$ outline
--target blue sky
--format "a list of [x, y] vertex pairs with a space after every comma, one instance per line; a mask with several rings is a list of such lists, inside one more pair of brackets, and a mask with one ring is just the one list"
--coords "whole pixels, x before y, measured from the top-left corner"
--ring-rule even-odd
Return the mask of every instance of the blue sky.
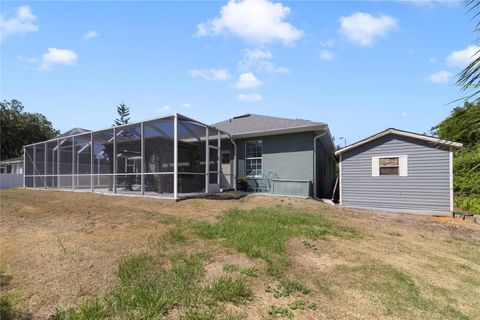
[[211, 124], [246, 112], [327, 122], [335, 138], [345, 137], [349, 143], [386, 128], [391, 127], [423, 133], [443, 119], [455, 105], [447, 103], [463, 96], [455, 83], [455, 76], [469, 60], [475, 50], [473, 24], [462, 3], [447, 1], [363, 1], [271, 2], [264, 0], [239, 2], [1, 2], [1, 98], [22, 100], [27, 111], [44, 113], [62, 132], [75, 126], [91, 129], [109, 128], [115, 117], [115, 105], [123, 101], [131, 108], [131, 122], [177, 112]]

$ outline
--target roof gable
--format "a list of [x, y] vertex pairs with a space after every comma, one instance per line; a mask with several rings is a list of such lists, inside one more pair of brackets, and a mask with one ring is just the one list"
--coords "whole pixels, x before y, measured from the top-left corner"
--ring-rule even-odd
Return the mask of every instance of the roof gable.
[[391, 134], [407, 137], [430, 142], [436, 144], [458, 148], [464, 144], [460, 143], [446, 140], [430, 136], [415, 133], [407, 131], [399, 130], [394, 128], [390, 128], [383, 131], [373, 135], [369, 137], [354, 143], [341, 149], [336, 151], [335, 154], [338, 155], [343, 153], [349, 150], [353, 149], [370, 142], [378, 139], [384, 136]]

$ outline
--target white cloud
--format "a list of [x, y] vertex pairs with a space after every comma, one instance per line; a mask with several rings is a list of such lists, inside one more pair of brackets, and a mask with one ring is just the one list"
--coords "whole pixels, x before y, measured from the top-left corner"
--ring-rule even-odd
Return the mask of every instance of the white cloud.
[[258, 69], [259, 71], [263, 71], [271, 73], [279, 73], [288, 74], [290, 73], [290, 69], [286, 67], [277, 67], [273, 62], [269, 61], [260, 61], [258, 64]]
[[270, 60], [273, 56], [270, 51], [268, 51], [260, 49], [247, 49], [242, 51], [242, 59], [238, 62], [238, 66], [239, 70], [244, 71], [246, 71], [254, 67], [258, 64], [259, 61]]
[[438, 72], [430, 74], [428, 78], [431, 82], [439, 84], [448, 83], [449, 79], [450, 78], [452, 74], [450, 72], [442, 70]]
[[450, 55], [447, 56], [446, 60], [446, 64], [451, 67], [464, 67], [466, 66], [476, 58], [479, 56], [480, 47], [479, 47], [475, 45], [471, 45], [466, 48], [462, 50], [457, 51], [453, 51]]
[[278, 67], [270, 60], [274, 57], [270, 51], [260, 49], [256, 49], [247, 49], [243, 51], [242, 58], [238, 64], [238, 68], [242, 73], [251, 69], [255, 69], [260, 72], [279, 73], [288, 73], [291, 71], [285, 67]]
[[192, 106], [191, 103], [187, 102], [184, 102], [180, 105], [185, 108], [190, 108]]
[[237, 100], [244, 102], [250, 103], [254, 102], [258, 102], [263, 100], [263, 97], [260, 95], [256, 93], [251, 93], [247, 94], [238, 94], [237, 96]]
[[405, 111], [401, 112], [400, 116], [403, 118], [405, 118], [409, 116], [410, 115], [406, 112]]
[[428, 60], [428, 61], [433, 64], [436, 64], [437, 62], [437, 58], [435, 57], [433, 57]]
[[42, 63], [40, 67], [41, 70], [48, 70], [52, 69], [55, 65], [73, 65], [76, 63], [78, 56], [75, 52], [69, 49], [48, 48], [48, 50], [43, 56]]
[[392, 17], [385, 15], [374, 16], [368, 13], [360, 12], [356, 12], [349, 16], [340, 17], [340, 27], [339, 32], [352, 42], [362, 46], [371, 46], [378, 37], [385, 36], [390, 31], [396, 28], [398, 24], [396, 20]]
[[240, 1], [230, 0], [227, 4], [222, 7], [220, 12], [220, 16], [206, 22], [198, 25], [196, 35], [200, 37], [210, 35], [229, 34], [233, 34], [247, 41], [260, 44], [266, 44], [276, 41], [280, 41], [287, 45], [291, 45], [302, 36], [302, 31], [297, 29], [291, 24], [285, 21], [291, 10], [280, 3], [273, 3], [267, 0], [248, 0]]
[[272, 58], [273, 57], [270, 51], [268, 51], [260, 49], [248, 49], [244, 50], [244, 57], [245, 59], [250, 61], [261, 60], [267, 60]]
[[92, 39], [97, 37], [100, 35], [96, 32], [91, 30], [87, 32], [83, 37], [85, 39]]
[[16, 58], [21, 61], [26, 62], [30, 64], [36, 63], [38, 60], [38, 58], [34, 57], [17, 56]]
[[192, 70], [188, 70], [188, 72], [192, 77], [197, 78], [198, 78], [209, 81], [224, 81], [229, 80], [230, 76], [227, 70], [223, 69], [190, 69]]
[[329, 48], [335, 47], [334, 46], [336, 42], [336, 39], [335, 38], [331, 38], [333, 39], [330, 39], [326, 41], [320, 42], [320, 46], [322, 47]]
[[156, 111], [160, 113], [170, 113], [171, 111], [171, 107], [167, 105], [165, 105], [163, 106], [159, 108], [158, 107]]
[[240, 89], [246, 89], [258, 87], [262, 85], [262, 81], [261, 81], [251, 72], [246, 72], [248, 73], [243, 73], [239, 75], [238, 80], [235, 84], [235, 88]]
[[326, 49], [323, 49], [319, 51], [319, 55], [322, 60], [330, 61], [331, 60], [335, 59], [335, 53], [331, 51]]
[[39, 30], [39, 27], [35, 23], [36, 17], [29, 6], [21, 6], [17, 8], [15, 16], [8, 18], [4, 16], [0, 16], [0, 41], [2, 41], [8, 37], [18, 35], [22, 35], [31, 32], [35, 32]]

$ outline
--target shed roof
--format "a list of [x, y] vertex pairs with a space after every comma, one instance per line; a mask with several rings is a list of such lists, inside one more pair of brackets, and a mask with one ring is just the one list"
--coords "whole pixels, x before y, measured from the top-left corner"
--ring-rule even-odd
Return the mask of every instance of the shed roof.
[[211, 125], [217, 128], [228, 133], [236, 138], [276, 134], [293, 132], [316, 131], [323, 129], [328, 126], [324, 123], [301, 119], [292, 119], [252, 114], [245, 114]]
[[369, 142], [380, 138], [384, 136], [389, 134], [393, 134], [401, 136], [408, 137], [420, 140], [431, 142], [435, 144], [441, 145], [458, 148], [464, 144], [460, 143], [446, 140], [434, 137], [411, 132], [397, 129], [393, 128], [389, 128], [385, 130], [352, 144], [336, 151], [335, 154], [338, 155], [347, 151], [355, 148]]

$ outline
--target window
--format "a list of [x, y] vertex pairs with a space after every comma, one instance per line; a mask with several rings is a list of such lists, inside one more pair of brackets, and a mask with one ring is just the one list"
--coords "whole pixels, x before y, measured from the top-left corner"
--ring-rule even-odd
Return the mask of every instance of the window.
[[408, 159], [406, 155], [402, 155], [400, 156], [388, 156], [372, 157], [372, 176], [408, 176]]
[[246, 177], [259, 177], [262, 173], [262, 140], [255, 140], [253, 141], [246, 141]]
[[390, 158], [380, 158], [379, 161], [379, 175], [399, 175], [399, 158], [397, 157], [392, 157]]

